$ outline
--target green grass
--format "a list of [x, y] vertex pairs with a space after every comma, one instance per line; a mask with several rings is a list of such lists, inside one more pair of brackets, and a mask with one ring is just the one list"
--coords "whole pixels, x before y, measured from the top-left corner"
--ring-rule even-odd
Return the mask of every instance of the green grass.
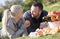
[[[24, 37], [14, 38], [17, 39], [60, 39], [60, 33], [56, 33], [58, 34], [52, 35], [43, 36], [41, 37], [33, 38], [26, 36], [28, 37]], [[44, 6], [44, 10], [45, 10], [49, 11], [50, 7], [55, 4], [51, 4], [53, 5]], [[60, 11], [60, 5], [59, 7], [55, 6], [57, 7], [54, 7], [50, 10], [59, 11]], [[2, 26], [2, 23], [0, 21], [0, 26]], [[60, 2], [55, 3], [58, 4], [60, 4]]]
[[51, 8], [49, 8], [53, 5], [48, 5], [50, 6], [45, 6], [44, 10], [51, 11], [49, 10], [54, 11], [60, 11], [60, 6], [55, 6]]
[[[54, 35], [50, 35], [39, 37], [35, 38], [25, 37], [20, 37], [15, 39], [60, 39], [60, 33], [58, 33]], [[52, 5], [44, 6], [44, 10], [50, 11], [50, 7], [55, 4], [50, 4]], [[60, 6], [56, 6], [51, 9], [53, 11], [60, 11]], [[60, 2], [56, 2], [58, 3], [54, 3], [56, 4], [60, 4]]]
[[15, 39], [60, 39], [60, 33], [56, 33], [58, 34], [52, 35], [43, 36], [35, 38], [27, 37], [20, 37]]
[[[55, 6], [56, 7], [52, 7], [51, 10], [54, 11], [60, 11], [60, 6]], [[50, 7], [54, 5], [54, 4], [50, 4], [52, 5], [44, 6], [44, 10], [50, 11]], [[55, 4], [59, 4], [60, 5], [60, 2], [59, 2], [55, 3]]]
[[0, 26], [2, 26], [2, 22], [0, 22]]

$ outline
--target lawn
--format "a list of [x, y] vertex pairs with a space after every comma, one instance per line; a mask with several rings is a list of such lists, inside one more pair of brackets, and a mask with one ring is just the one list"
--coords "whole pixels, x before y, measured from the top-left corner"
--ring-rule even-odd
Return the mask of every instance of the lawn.
[[0, 26], [2, 26], [2, 22], [0, 22]]
[[[26, 36], [28, 37], [24, 37], [14, 38], [17, 39], [60, 39], [60, 33], [56, 33], [58, 34], [53, 35], [41, 36], [42, 37], [33, 38]], [[2, 26], [2, 23], [0, 21], [0, 26]]]
[[[35, 38], [25, 37], [20, 37], [15, 39], [60, 39], [60, 33], [58, 33], [54, 35], [50, 35], [39, 37]], [[60, 11], [60, 6], [54, 6], [56, 7], [52, 7], [51, 10], [56, 11]], [[50, 11], [50, 7], [55, 4], [52, 4], [53, 5], [45, 6], [44, 5], [44, 10]], [[60, 2], [56, 3], [56, 4], [60, 4]]]
[[[48, 35], [35, 38], [33, 38], [26, 36], [28, 37], [24, 37], [14, 38], [17, 39], [60, 39], [60, 33], [58, 33], [54, 35]], [[2, 23], [0, 21], [0, 26], [2, 26]]]
[[[17, 39], [60, 39], [60, 33], [56, 33], [58, 34], [52, 35], [43, 36], [41, 37], [33, 38], [26, 36], [28, 37], [24, 37], [14, 38]], [[51, 4], [53, 5], [45, 6], [44, 5], [44, 9], [48, 11], [49, 11], [50, 7], [55, 4]], [[58, 6], [56, 7], [52, 7], [55, 9], [53, 10], [60, 11], [60, 5], [59, 7]], [[2, 23], [0, 21], [0, 26], [2, 26]], [[56, 3], [59, 4], [60, 4], [60, 2]], [[51, 10], [52, 10], [52, 9], [51, 8]]]
[[60, 2], [57, 2], [57, 3], [46, 6], [44, 6], [44, 10], [48, 11], [52, 10], [56, 11], [60, 11], [60, 6], [59, 6], [55, 6], [51, 8], [51, 6], [56, 5], [54, 4], [59, 4], [60, 5]]
[[60, 33], [56, 33], [58, 34], [52, 35], [43, 36], [35, 38], [27, 37], [20, 37], [15, 39], [60, 39]]

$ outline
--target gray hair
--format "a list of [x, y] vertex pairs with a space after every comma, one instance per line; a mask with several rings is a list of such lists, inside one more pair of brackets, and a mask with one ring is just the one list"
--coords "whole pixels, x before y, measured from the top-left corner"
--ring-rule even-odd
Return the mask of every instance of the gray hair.
[[11, 11], [11, 15], [13, 16], [18, 12], [23, 10], [22, 6], [18, 5], [13, 5], [13, 7], [12, 5], [10, 9]]

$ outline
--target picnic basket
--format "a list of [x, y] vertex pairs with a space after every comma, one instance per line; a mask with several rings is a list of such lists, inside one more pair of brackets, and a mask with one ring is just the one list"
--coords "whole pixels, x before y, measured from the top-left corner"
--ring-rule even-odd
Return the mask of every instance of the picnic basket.
[[60, 4], [55, 4], [49, 7], [49, 11], [60, 11]]
[[[49, 10], [48, 15], [52, 15], [52, 12], [60, 12], [60, 4], [54, 4], [56, 5], [52, 5]], [[60, 19], [59, 21], [51, 22], [50, 27], [52, 28], [56, 27], [60, 27]], [[54, 10], [53, 11], [53, 9], [54, 9]], [[56, 9], [57, 9], [57, 10], [56, 11]], [[53, 17], [53, 19], [54, 19], [54, 18]], [[54, 25], [51, 25], [52, 24]]]

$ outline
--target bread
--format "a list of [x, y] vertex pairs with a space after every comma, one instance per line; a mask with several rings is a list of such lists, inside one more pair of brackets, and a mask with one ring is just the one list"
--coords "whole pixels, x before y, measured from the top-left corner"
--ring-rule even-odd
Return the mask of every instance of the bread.
[[50, 34], [54, 34], [58, 33], [58, 28], [57, 27], [53, 29], [48, 33]]
[[36, 31], [39, 36], [42, 36], [43, 34], [43, 30], [41, 29]]
[[43, 29], [45, 33], [45, 34], [49, 34], [49, 33], [51, 30], [51, 28], [45, 28]]

